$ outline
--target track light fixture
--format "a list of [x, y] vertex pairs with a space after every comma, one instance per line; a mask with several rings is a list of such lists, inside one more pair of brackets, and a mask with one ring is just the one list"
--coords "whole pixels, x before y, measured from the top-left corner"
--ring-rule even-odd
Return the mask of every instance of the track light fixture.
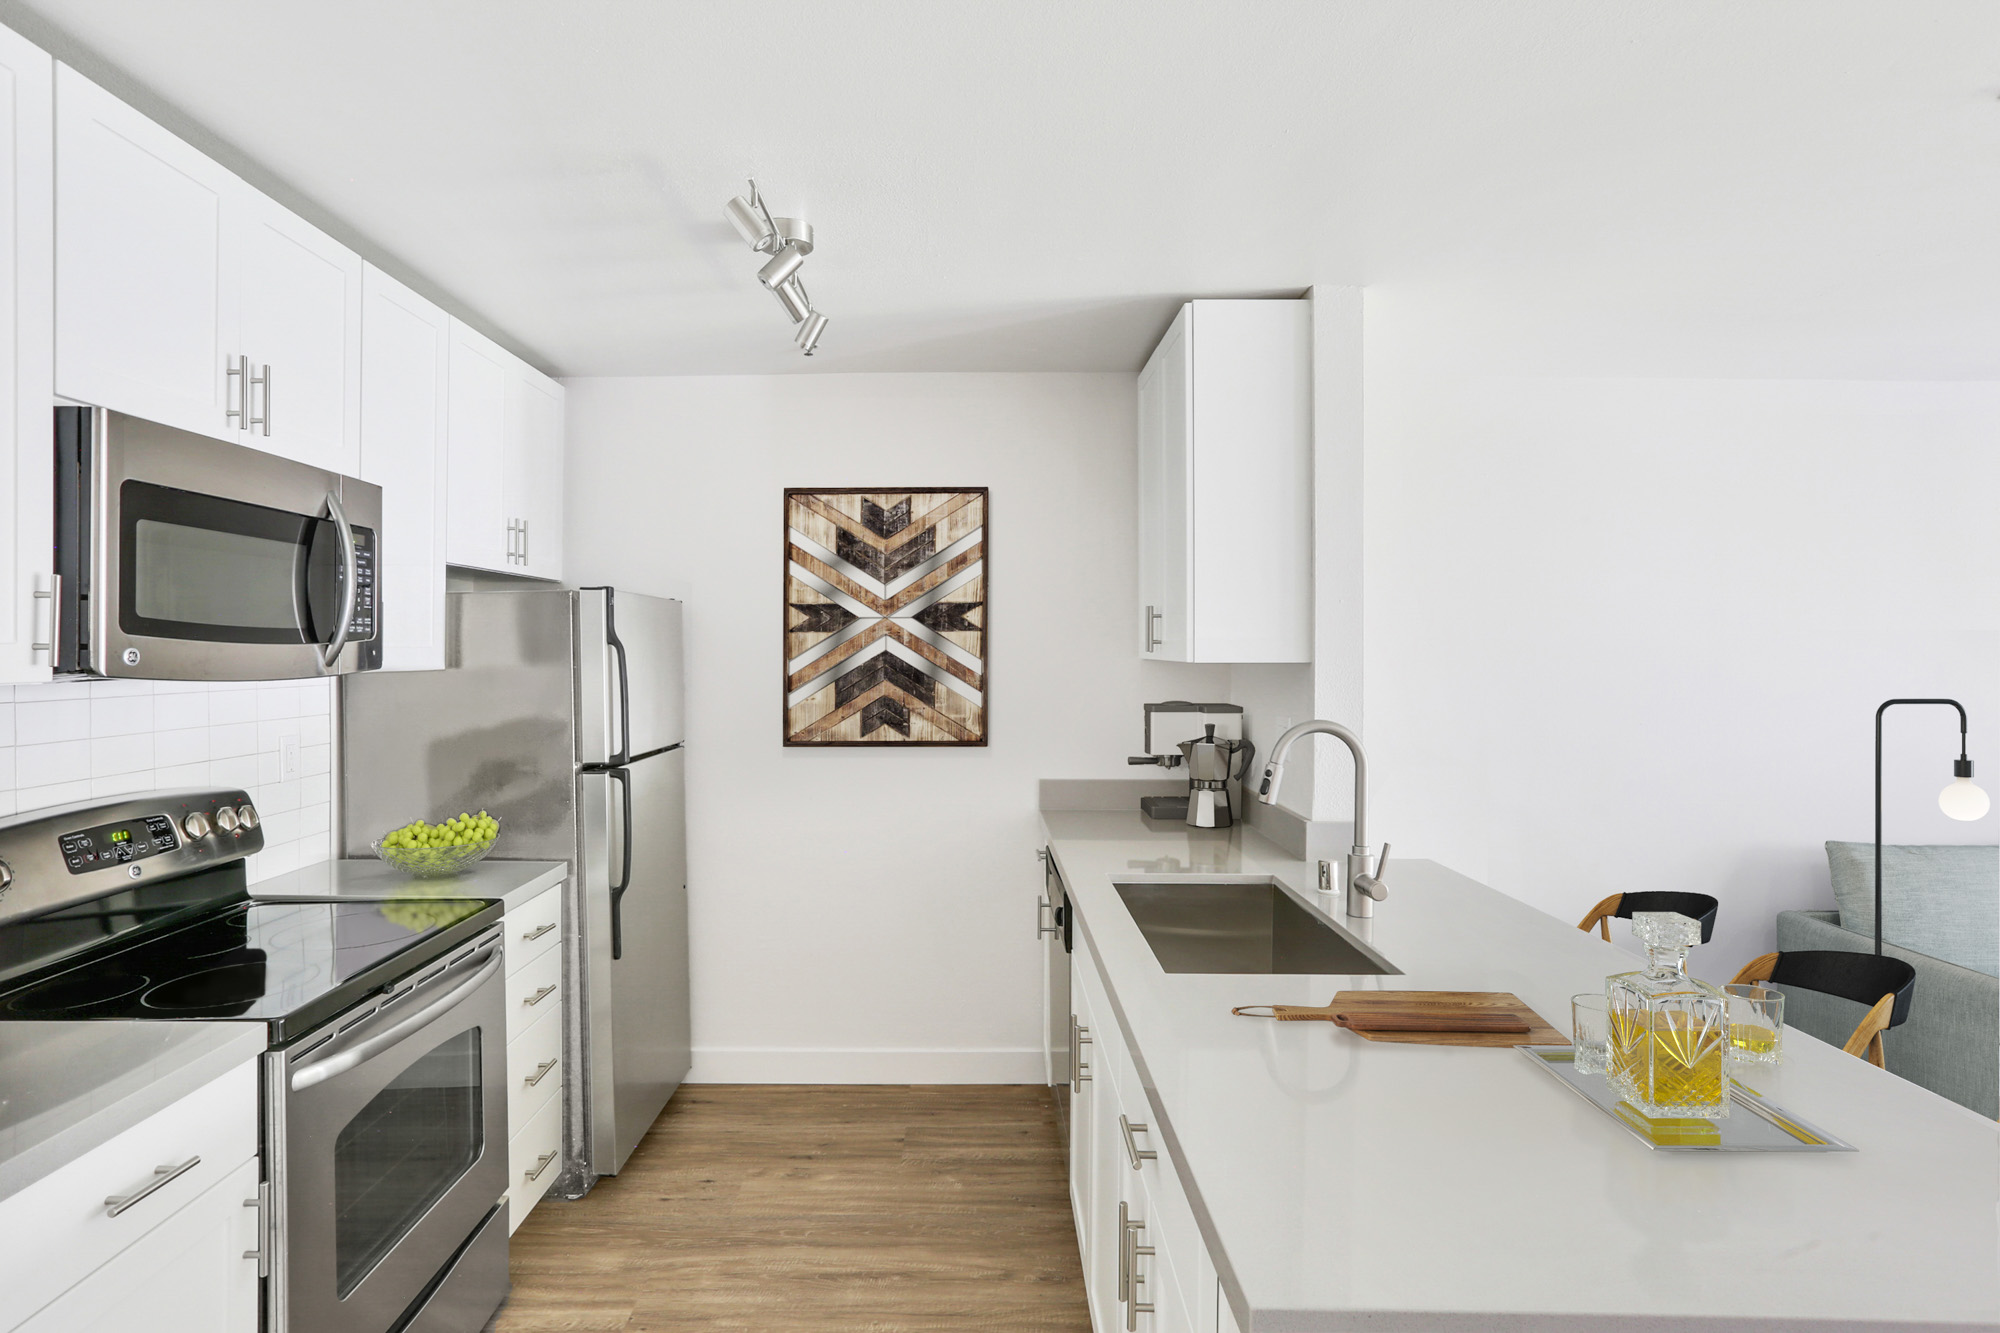
[[730, 198], [723, 211], [737, 232], [754, 251], [772, 256], [757, 272], [760, 283], [775, 294], [798, 329], [795, 339], [805, 355], [812, 356], [829, 318], [814, 309], [800, 279], [800, 269], [814, 247], [812, 226], [799, 218], [773, 217], [764, 203], [753, 178], [748, 195]]

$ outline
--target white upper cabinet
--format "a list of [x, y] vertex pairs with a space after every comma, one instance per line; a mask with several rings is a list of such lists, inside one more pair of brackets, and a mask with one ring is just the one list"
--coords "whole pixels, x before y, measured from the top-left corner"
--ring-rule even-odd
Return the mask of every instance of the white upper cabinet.
[[455, 565], [555, 580], [561, 578], [564, 387], [455, 319], [452, 332], [449, 425], [449, 561]]
[[379, 558], [385, 670], [440, 670], [446, 665], [444, 632], [446, 539], [447, 410], [452, 321], [441, 309], [370, 265], [363, 274], [360, 434], [360, 477], [383, 487], [383, 543]]
[[243, 184], [238, 178], [66, 66], [56, 67], [56, 391], [63, 396], [214, 436], [232, 438], [238, 433], [241, 384], [226, 375], [226, 361], [237, 354], [233, 274], [223, 260], [226, 216]]
[[52, 455], [51, 444], [53, 251], [52, 58], [9, 31], [0, 28], [0, 366], [12, 367], [12, 375], [0, 375], [0, 519], [12, 518], [11, 526], [0, 526], [0, 682], [48, 681], [53, 658]]
[[264, 196], [246, 188], [231, 215], [228, 255], [237, 270], [240, 318], [237, 344], [250, 366], [246, 444], [317, 467], [350, 475], [359, 467], [363, 266], [360, 257]]
[[1142, 654], [1157, 660], [1227, 663], [1304, 662], [1312, 659], [1312, 438], [1310, 302], [1303, 300], [1204, 300], [1185, 304], [1139, 377], [1139, 641]]
[[359, 465], [360, 258], [66, 66], [56, 67], [56, 393], [68, 398], [115, 409], [345, 473]]

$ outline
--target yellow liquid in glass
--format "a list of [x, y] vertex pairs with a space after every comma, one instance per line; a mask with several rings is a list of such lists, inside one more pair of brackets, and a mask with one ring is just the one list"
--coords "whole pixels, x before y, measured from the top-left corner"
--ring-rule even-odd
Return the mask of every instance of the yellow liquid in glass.
[[1674, 1021], [1649, 1029], [1636, 1015], [1618, 1014], [1612, 1015], [1611, 1077], [1629, 1078], [1641, 1098], [1661, 1107], [1701, 1107], [1721, 1105], [1724, 1100], [1724, 1059], [1726, 1044], [1716, 1031]]
[[1730, 1028], [1730, 1047], [1736, 1051], [1750, 1055], [1768, 1056], [1777, 1049], [1777, 1036], [1773, 1029], [1759, 1024], [1734, 1023]]

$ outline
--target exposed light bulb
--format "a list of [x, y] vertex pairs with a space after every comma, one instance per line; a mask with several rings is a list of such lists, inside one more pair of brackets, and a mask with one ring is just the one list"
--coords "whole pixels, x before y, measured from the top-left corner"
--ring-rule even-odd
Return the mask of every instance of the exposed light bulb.
[[1971, 821], [1981, 819], [1988, 813], [1991, 803], [1989, 796], [1967, 776], [1959, 776], [1943, 790], [1939, 799], [1939, 805], [1944, 814], [1956, 820]]

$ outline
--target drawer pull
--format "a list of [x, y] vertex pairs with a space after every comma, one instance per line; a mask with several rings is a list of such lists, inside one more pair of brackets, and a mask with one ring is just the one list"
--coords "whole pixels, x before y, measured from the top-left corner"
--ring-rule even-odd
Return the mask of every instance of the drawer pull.
[[541, 988], [531, 996], [524, 998], [523, 1003], [524, 1007], [534, 1007], [556, 992], [558, 988], [556, 985], [548, 985]]
[[200, 1164], [201, 1158], [197, 1155], [178, 1165], [164, 1165], [156, 1167], [153, 1179], [132, 1193], [121, 1196], [109, 1196], [104, 1201], [108, 1217], [116, 1217]]
[[551, 1151], [538, 1158], [535, 1166], [524, 1173], [525, 1182], [534, 1182], [559, 1155], [557, 1151]]
[[524, 1085], [531, 1088], [538, 1085], [558, 1063], [558, 1059], [551, 1059], [539, 1065], [534, 1074], [524, 1078]]
[[556, 929], [559, 923], [553, 921], [542, 925], [532, 931], [524, 933], [522, 939], [524, 943], [534, 941]]
[[1157, 1151], [1149, 1149], [1142, 1150], [1137, 1147], [1135, 1137], [1136, 1133], [1150, 1133], [1149, 1128], [1147, 1124], [1130, 1122], [1122, 1113], [1119, 1118], [1125, 1146], [1133, 1170], [1140, 1170], [1143, 1161], [1157, 1159]]

